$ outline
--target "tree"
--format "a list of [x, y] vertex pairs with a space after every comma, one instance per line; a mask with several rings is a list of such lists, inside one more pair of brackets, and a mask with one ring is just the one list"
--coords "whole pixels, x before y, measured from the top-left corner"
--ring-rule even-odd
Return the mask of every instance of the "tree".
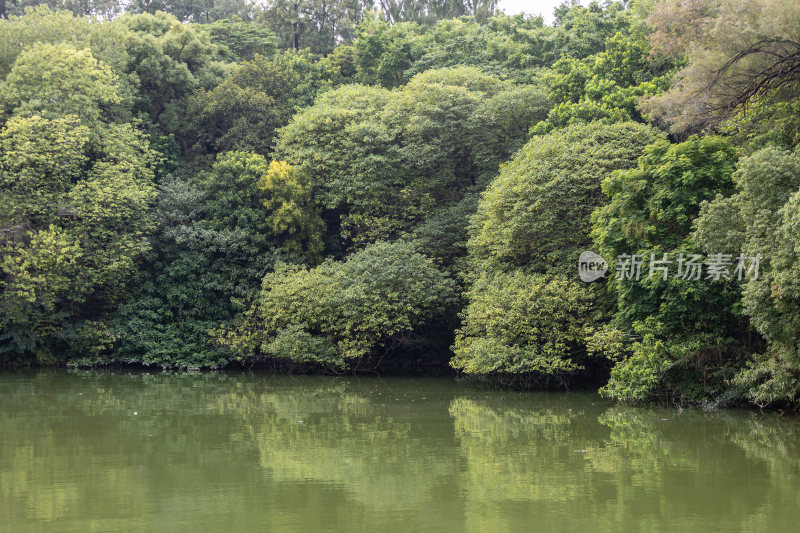
[[311, 202], [311, 194], [310, 179], [300, 169], [293, 167], [284, 161], [272, 161], [265, 175], [259, 180], [258, 187], [268, 195], [262, 203], [269, 213], [267, 222], [273, 234], [287, 252], [306, 256], [311, 263], [318, 262], [323, 251], [322, 235], [324, 231], [324, 225]]
[[28, 8], [43, 6], [53, 10], [65, 10], [69, 11], [76, 16], [87, 16], [101, 17], [106, 19], [110, 19], [122, 12], [123, 6], [113, 0], [3, 0], [0, 4], [0, 17], [5, 17], [24, 14]]
[[466, 65], [474, 66], [487, 73], [491, 73], [523, 83], [538, 83], [542, 67], [549, 66], [559, 57], [553, 43], [554, 28], [545, 25], [540, 17], [510, 16], [498, 14], [483, 24], [467, 18], [442, 20], [417, 38], [415, 44], [417, 57], [406, 73], [407, 78], [430, 69]]
[[108, 106], [119, 103], [118, 88], [108, 66], [94, 59], [88, 50], [77, 50], [66, 45], [40, 44], [22, 52], [0, 88], [0, 99], [9, 118], [0, 132], [0, 229], [0, 295], [4, 312], [0, 318], [0, 347], [6, 362], [51, 362], [76, 352], [101, 349], [108, 340], [103, 323], [104, 311], [120, 302], [126, 295], [127, 282], [136, 271], [136, 261], [148, 247], [147, 236], [153, 223], [149, 209], [155, 193], [152, 183], [157, 160], [144, 136], [127, 124], [111, 123]]
[[592, 332], [592, 321], [595, 311], [594, 295], [579, 283], [562, 276], [550, 276], [516, 269], [509, 272], [483, 272], [472, 285], [466, 295], [469, 303], [462, 314], [463, 325], [457, 332], [451, 365], [465, 373], [501, 376], [505, 381], [524, 381], [541, 385], [582, 368], [581, 361], [585, 340]]
[[569, 56], [564, 56], [556, 62], [546, 79], [550, 88], [550, 98], [555, 104], [546, 120], [537, 125], [535, 133], [544, 133], [558, 127], [580, 122], [589, 122], [596, 120], [611, 122], [633, 120], [641, 122], [645, 121], [639, 109], [640, 100], [644, 97], [658, 94], [667, 87], [673, 65], [666, 59], [653, 55], [644, 37], [640, 35], [618, 33], [606, 40], [605, 50], [582, 59], [575, 59]]
[[297, 50], [308, 48], [314, 53], [325, 55], [333, 51], [337, 44], [352, 41], [353, 33], [365, 7], [363, 0], [274, 0], [267, 5], [257, 18], [277, 35], [283, 48]]
[[304, 177], [287, 165], [278, 163], [268, 164], [264, 156], [240, 152], [220, 154], [211, 170], [190, 181], [170, 179], [161, 188], [156, 215], [161, 222], [153, 237], [153, 249], [137, 282], [138, 295], [123, 306], [113, 321], [118, 340], [111, 355], [114, 359], [171, 367], [221, 367], [231, 359], [230, 352], [211, 344], [210, 330], [228, 323], [256, 297], [262, 276], [279, 260], [298, 260], [304, 257], [311, 263], [319, 260], [323, 227], [310, 204]]
[[[188, 25], [182, 25], [172, 16], [165, 13], [136, 15], [127, 14], [117, 17], [111, 22], [77, 18], [64, 11], [54, 13], [43, 7], [29, 11], [23, 16], [0, 21], [0, 76], [7, 75], [20, 53], [29, 50], [37, 44], [65, 45], [80, 50], [90, 50], [94, 59], [107, 65], [114, 76], [120, 103], [106, 106], [106, 112], [113, 110], [115, 120], [122, 121], [131, 120], [130, 114], [147, 113], [152, 121], [158, 123], [167, 131], [175, 131], [167, 119], [175, 107], [179, 107], [186, 97], [200, 88], [210, 89], [220, 82], [227, 70], [222, 64], [216, 61], [217, 49], [206, 34]], [[41, 61], [50, 61], [46, 56]]]
[[498, 14], [482, 25], [469, 18], [445, 19], [428, 28], [415, 22], [402, 22], [391, 24], [379, 16], [366, 16], [356, 28], [356, 39], [353, 45], [357, 79], [364, 84], [378, 84], [390, 88], [402, 85], [415, 75], [427, 70], [466, 65], [522, 83], [535, 83], [540, 74], [539, 69], [552, 64], [558, 58], [552, 42], [553, 27], [545, 26], [541, 17], [509, 16]]
[[415, 251], [411, 245], [402, 242], [388, 243], [380, 242], [369, 246], [339, 262], [329, 260], [310, 270], [304, 267], [284, 265], [265, 277], [262, 290], [254, 306], [244, 314], [234, 328], [218, 331], [218, 340], [244, 360], [267, 357], [286, 359], [298, 363], [312, 363], [340, 369], [357, 367], [372, 356], [372, 365], [377, 367], [385, 356], [413, 339], [415, 330], [445, 310], [453, 297], [453, 284], [426, 258]]
[[762, 404], [794, 401], [800, 393], [798, 374], [800, 363], [797, 346], [797, 333], [800, 322], [800, 299], [798, 295], [798, 258], [797, 239], [798, 203], [800, 183], [800, 158], [797, 151], [785, 151], [770, 146], [741, 160], [733, 177], [736, 185], [735, 194], [722, 194], [703, 204], [694, 236], [703, 248], [719, 250], [734, 256], [761, 257], [758, 277], [752, 275], [743, 281], [741, 304], [752, 325], [766, 341], [764, 349], [754, 355], [735, 380], [750, 400]]
[[401, 175], [396, 156], [389, 152], [389, 131], [376, 118], [381, 108], [389, 103], [391, 93], [385, 89], [350, 85], [321, 94], [312, 106], [298, 113], [282, 131], [277, 143], [276, 156], [299, 168], [312, 179], [316, 202], [328, 210], [327, 221], [338, 226], [339, 212], [343, 217], [351, 210], [365, 211], [372, 207], [372, 203], [385, 194], [393, 175]]
[[87, 17], [76, 17], [68, 11], [53, 11], [43, 5], [27, 9], [24, 15], [10, 17], [6, 19], [0, 19], [0, 77], [4, 78], [8, 73], [21, 52], [36, 44], [67, 44], [79, 50], [89, 48], [96, 59], [110, 66], [120, 78], [120, 90], [122, 94], [128, 95], [126, 84], [132, 82], [124, 76], [128, 58], [125, 48], [119, 44], [125, 40], [127, 30], [118, 25], [95, 21]]
[[254, 59], [256, 55], [270, 57], [274, 55], [278, 47], [277, 37], [269, 30], [244, 21], [239, 18], [217, 20], [202, 27], [210, 35], [212, 42], [218, 46], [220, 57], [225, 61], [233, 62], [248, 61]]
[[37, 44], [21, 53], [0, 88], [0, 107], [8, 114], [28, 117], [37, 115], [50, 119], [72, 114], [79, 117], [90, 127], [107, 118], [113, 113], [111, 107], [122, 102], [116, 85], [117, 78], [108, 66], [95, 60], [89, 49], [78, 50], [68, 45]]
[[624, 3], [619, 1], [611, 1], [601, 5], [598, 1], [594, 0], [587, 6], [582, 6], [577, 3], [569, 3], [565, 2], [555, 9], [555, 19], [554, 26], [556, 30], [554, 37], [555, 45], [561, 56], [580, 59], [603, 51], [607, 39], [619, 32], [627, 30], [630, 22], [627, 16]]
[[[336, 221], [346, 245], [357, 245], [406, 235], [441, 206], [450, 206], [460, 201], [470, 188], [483, 187], [497, 171], [500, 163], [521, 141], [536, 118], [542, 116], [548, 105], [542, 94], [534, 89], [520, 88], [473, 68], [462, 67], [428, 71], [394, 92], [379, 88], [349, 85], [321, 95], [313, 105], [297, 114], [281, 133], [276, 150], [278, 157], [303, 168], [316, 185], [317, 200], [328, 209], [328, 221]], [[518, 113], [518, 120], [505, 121], [500, 116], [508, 108]]]
[[579, 253], [590, 245], [589, 235], [591, 228], [590, 216], [593, 210], [606, 202], [599, 184], [615, 170], [633, 167], [646, 146], [662, 137], [655, 129], [644, 125], [629, 122], [609, 125], [597, 123], [571, 126], [544, 136], [532, 138], [510, 161], [504, 164], [499, 175], [483, 194], [478, 212], [472, 222], [473, 232], [469, 243], [474, 259], [491, 264], [525, 268], [529, 271], [545, 273], [550, 271], [572, 273]]
[[392, 88], [405, 84], [409, 78], [407, 71], [422, 53], [420, 43], [421, 28], [415, 23], [403, 23], [391, 24], [377, 16], [367, 15], [356, 28], [356, 40], [352, 46], [357, 80], [366, 85], [380, 85], [387, 88]]
[[195, 117], [191, 123], [185, 125], [188, 142], [193, 142], [195, 153], [208, 154], [229, 150], [250, 151], [265, 155], [270, 154], [276, 129], [288, 122], [293, 110], [289, 98], [292, 92], [286, 76], [280, 67], [266, 57], [257, 56], [254, 60], [240, 64], [233, 74], [210, 92], [200, 91], [192, 97], [189, 106]]
[[[597, 209], [593, 215], [593, 239], [599, 253], [608, 260], [611, 272], [618, 272], [609, 278], [609, 288], [618, 300], [612, 325], [628, 338], [627, 347], [612, 370], [610, 382], [600, 391], [609, 396], [629, 400], [643, 399], [661, 393], [698, 401], [717, 397], [727, 390], [726, 382], [748, 347], [748, 327], [734, 306], [740, 293], [734, 276], [709, 277], [710, 259], [724, 251], [700, 248], [691, 236], [692, 225], [703, 202], [732, 189], [736, 152], [726, 139], [713, 137], [693, 138], [674, 146], [663, 140], [650, 146], [640, 160], [638, 168], [616, 173], [603, 182], [603, 192], [611, 199], [608, 204]], [[632, 266], [635, 259], [642, 262], [640, 277], [622, 274], [626, 264]], [[662, 268], [650, 270], [651, 261]]]
[[169, 13], [182, 22], [209, 23], [219, 20], [235, 17], [245, 20], [251, 20], [257, 8], [255, 3], [250, 0], [135, 0], [126, 8], [129, 13], [146, 13], [155, 15], [159, 12]]
[[463, 325], [457, 332], [451, 365], [467, 373], [495, 375], [506, 381], [545, 382], [563, 377], [585, 367], [587, 360], [587, 340], [603, 321], [606, 312], [602, 289], [582, 284], [573, 278], [579, 253], [589, 247], [590, 216], [592, 209], [604, 203], [599, 184], [615, 170], [633, 167], [643, 148], [661, 136], [651, 127], [633, 123], [595, 124], [572, 126], [545, 136], [534, 137], [502, 167], [499, 175], [483, 194], [470, 227], [471, 233], [468, 245], [472, 283], [464, 295], [468, 303], [461, 316]]
[[152, 121], [170, 129], [167, 119], [173, 106], [180, 106], [191, 94], [200, 89], [210, 89], [219, 83], [223, 77], [214, 61], [217, 50], [207, 34], [188, 25], [180, 24], [176, 18], [161, 11], [155, 15], [147, 14], [125, 15], [116, 19], [113, 23], [127, 29], [125, 48], [129, 54], [125, 71], [134, 75], [137, 81], [138, 94], [137, 109], [146, 111]]
[[498, 3], [496, 0], [381, 0], [377, 3], [384, 18], [392, 24], [403, 22], [414, 22], [425, 25], [432, 25], [440, 20], [467, 16], [471, 16], [483, 23], [494, 14]]
[[250, 151], [264, 155], [272, 153], [279, 128], [286, 125], [296, 110], [311, 104], [317, 94], [341, 82], [341, 73], [328, 61], [318, 61], [306, 51], [292, 52], [279, 53], [271, 58], [257, 55], [253, 60], [239, 63], [228, 78], [211, 90], [199, 90], [187, 100], [185, 112], [192, 118], [187, 120], [184, 116], [173, 115], [172, 119], [179, 131], [179, 138], [187, 155], [191, 152], [197, 155], [204, 156], [227, 150]]
[[687, 134], [713, 128], [749, 107], [794, 100], [800, 71], [800, 36], [796, 21], [800, 16], [800, 6], [795, 2], [783, 2], [779, 0], [734, 1], [712, 0], [688, 3], [670, 0], [658, 3], [649, 20], [654, 29], [651, 38], [655, 48], [669, 54], [687, 56], [688, 64], [678, 74], [670, 90], [662, 95], [651, 99], [646, 109], [655, 116], [668, 122], [675, 133]]

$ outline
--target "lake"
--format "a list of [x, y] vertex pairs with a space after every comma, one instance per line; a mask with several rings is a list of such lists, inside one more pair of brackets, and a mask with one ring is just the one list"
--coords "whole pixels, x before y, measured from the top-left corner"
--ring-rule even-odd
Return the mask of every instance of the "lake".
[[800, 520], [800, 421], [793, 417], [739, 410], [713, 412], [620, 406], [589, 393], [525, 393], [496, 390], [451, 379], [293, 377], [243, 373], [142, 373], [123, 371], [44, 371], [0, 374], [0, 531], [5, 532], [377, 532], [522, 532], [797, 531]]

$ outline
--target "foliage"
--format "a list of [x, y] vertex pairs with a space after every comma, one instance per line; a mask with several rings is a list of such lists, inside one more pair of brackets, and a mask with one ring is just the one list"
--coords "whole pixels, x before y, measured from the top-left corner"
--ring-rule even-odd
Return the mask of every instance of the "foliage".
[[416, 74], [432, 69], [462, 65], [474, 66], [486, 72], [524, 83], [534, 83], [541, 75], [541, 69], [552, 66], [562, 56], [576, 61], [604, 51], [607, 40], [633, 26], [636, 16], [628, 16], [620, 3], [610, 2], [606, 8], [594, 3], [587, 7], [576, 5], [559, 8], [556, 27], [545, 26], [541, 17], [509, 16], [499, 13], [482, 23], [474, 18], [466, 17], [441, 19], [427, 29], [426, 22], [410, 17], [397, 21], [392, 17], [365, 17], [356, 30], [356, 38], [353, 46], [358, 80], [366, 84], [378, 84], [390, 88], [402, 85]]
[[687, 3], [676, 0], [666, 0], [657, 5], [649, 20], [654, 29], [651, 39], [656, 48], [668, 54], [685, 55], [689, 63], [678, 74], [669, 91], [647, 103], [649, 113], [669, 122], [675, 133], [698, 132], [715, 126], [749, 107], [792, 101], [797, 97], [796, 89], [800, 64], [800, 38], [797, 21], [800, 16], [800, 4], [778, 0], [707, 0]]
[[201, 27], [209, 34], [212, 42], [217, 45], [220, 58], [224, 61], [235, 62], [252, 60], [257, 55], [270, 57], [274, 55], [278, 46], [277, 37], [269, 30], [243, 21], [239, 18], [217, 20]]
[[[484, 24], [467, 17], [440, 20], [428, 30], [414, 22], [390, 23], [378, 17], [366, 17], [357, 28], [354, 51], [358, 80], [363, 83], [373, 84], [377, 83], [389, 88], [405, 84], [413, 75], [432, 69], [462, 65], [474, 66], [484, 71], [525, 83], [532, 83], [540, 76], [542, 68], [551, 66], [563, 55], [577, 60], [602, 50], [606, 40], [629, 25], [619, 15], [619, 4], [611, 4], [606, 11], [594, 3], [589, 9], [575, 6], [562, 11], [563, 25], [555, 27], [545, 26], [541, 17], [509, 16], [497, 13]], [[589, 45], [587, 41], [600, 43]]]
[[230, 150], [249, 151], [265, 155], [270, 154], [274, 131], [289, 120], [292, 110], [287, 99], [289, 92], [288, 81], [279, 67], [266, 57], [258, 56], [253, 60], [240, 65], [233, 75], [209, 92], [201, 91], [194, 95], [189, 103], [189, 111], [193, 114], [195, 123], [190, 123], [186, 136], [194, 142], [193, 150], [200, 153], [209, 154]]
[[278, 36], [282, 48], [298, 50], [308, 48], [312, 53], [325, 54], [332, 52], [338, 43], [349, 42], [352, 38], [354, 30], [366, 6], [362, 0], [274, 0], [266, 5], [262, 12], [257, 14], [257, 19]]
[[[460, 201], [464, 190], [486, 184], [496, 172], [499, 165], [522, 141], [531, 123], [543, 116], [548, 104], [541, 92], [533, 88], [517, 87], [469, 67], [429, 71], [417, 76], [405, 86], [392, 92], [380, 88], [348, 85], [321, 95], [313, 106], [298, 113], [281, 133], [276, 154], [291, 164], [301, 166], [316, 186], [318, 202], [327, 207], [329, 220], [338, 217], [345, 243], [363, 243], [405, 235], [434, 212], [437, 207]], [[505, 109], [517, 113], [513, 119], [499, 119]]]
[[393, 24], [404, 22], [414, 22], [425, 25], [430, 25], [440, 20], [456, 17], [470, 16], [483, 23], [489, 17], [494, 14], [497, 6], [497, 0], [379, 0], [377, 4], [384, 19]]
[[468, 226], [466, 222], [475, 213], [478, 203], [478, 194], [470, 193], [460, 200], [451, 204], [441, 206], [423, 222], [414, 228], [412, 232], [413, 241], [420, 250], [440, 266], [445, 267], [452, 275], [459, 277], [466, 273], [467, 269], [466, 264], [468, 233]]
[[554, 39], [561, 56], [570, 57], [580, 59], [602, 51], [607, 39], [621, 31], [626, 30], [630, 24], [629, 15], [625, 10], [623, 2], [611, 1], [604, 5], [594, 0], [588, 6], [572, 5], [565, 2], [555, 10], [555, 31]]
[[317, 93], [338, 82], [337, 75], [333, 67], [320, 61], [316, 62], [305, 52], [286, 52], [271, 58], [259, 55], [250, 61], [240, 63], [229, 77], [210, 91], [199, 90], [187, 102], [187, 111], [192, 118], [181, 117], [181, 141], [197, 155], [206, 155], [230, 150], [249, 151], [265, 155], [272, 154], [276, 130], [288, 123], [296, 109], [311, 104]]
[[386, 152], [389, 141], [387, 129], [375, 120], [380, 110], [389, 103], [391, 93], [383, 89], [354, 85], [348, 85], [319, 95], [313, 106], [299, 112], [280, 133], [276, 151], [278, 156], [293, 165], [302, 166], [303, 170], [320, 190], [316, 193], [320, 204], [332, 209], [347, 201], [351, 203], [362, 203], [369, 193], [369, 189], [381, 187], [381, 179], [393, 163]]
[[200, 88], [210, 88], [220, 82], [223, 76], [214, 60], [218, 49], [206, 34], [191, 26], [181, 25], [176, 18], [161, 11], [154, 14], [125, 15], [116, 19], [113, 23], [128, 29], [124, 45], [129, 57], [125, 71], [135, 75], [138, 83], [140, 97], [138, 107], [147, 112], [154, 122], [163, 122], [161, 114]]
[[135, 262], [149, 246], [145, 238], [153, 224], [149, 209], [154, 197], [152, 182], [155, 158], [143, 136], [126, 125], [107, 125], [100, 136], [73, 115], [50, 119], [35, 115], [10, 118], [0, 134], [0, 249], [0, 295], [3, 311], [0, 317], [0, 349], [4, 362], [51, 362], [69, 355], [95, 327], [92, 323], [103, 316], [105, 308], [119, 302], [125, 295], [128, 282], [136, 270]]
[[209, 332], [230, 320], [254, 297], [262, 277], [282, 255], [277, 249], [283, 247], [296, 255], [306, 254], [313, 259], [319, 252], [321, 223], [307, 201], [308, 194], [303, 177], [285, 164], [269, 164], [261, 155], [233, 152], [220, 155], [211, 171], [190, 182], [174, 179], [165, 182], [160, 192], [157, 218], [162, 222], [153, 238], [154, 245], [146, 268], [138, 279], [138, 296], [123, 306], [114, 322], [120, 337], [114, 358], [170, 367], [223, 367], [231, 357], [230, 353], [210, 344]]
[[76, 16], [94, 16], [100, 18], [111, 18], [121, 12], [124, 7], [118, 3], [112, 0], [4, 0], [0, 6], [0, 17], [6, 17], [16, 15], [22, 15], [29, 9], [40, 6], [49, 8], [55, 10], [65, 10]]
[[658, 132], [647, 126], [633, 123], [574, 125], [545, 136], [534, 137], [508, 162], [503, 165], [500, 174], [483, 194], [473, 226], [470, 248], [474, 258], [491, 264], [525, 268], [532, 272], [573, 272], [579, 253], [589, 246], [590, 216], [594, 208], [606, 203], [599, 185], [614, 170], [634, 167], [645, 146], [662, 137]]
[[643, 122], [644, 118], [638, 108], [639, 101], [644, 97], [658, 94], [666, 88], [669, 81], [671, 63], [665, 59], [653, 55], [644, 37], [636, 33], [628, 34], [618, 33], [606, 40], [604, 51], [579, 60], [565, 55], [556, 62], [548, 76], [551, 100], [557, 103], [551, 111], [547, 120], [538, 124], [534, 131], [541, 134], [555, 128], [579, 122], [590, 122], [594, 120], [613, 122], [632, 120]]
[[525, 83], [533, 82], [538, 74], [538, 68], [551, 64], [555, 57], [551, 39], [552, 28], [544, 26], [541, 17], [530, 17], [497, 15], [489, 20], [488, 24], [482, 25], [472, 19], [467, 18], [444, 20], [418, 37], [416, 47], [418, 51], [416, 60], [408, 68], [406, 75], [410, 76], [435, 68], [450, 67], [458, 65], [470, 65], [491, 73]]
[[760, 404], [795, 400], [800, 392], [800, 381], [797, 376], [798, 361], [797, 334], [800, 317], [798, 290], [797, 222], [800, 181], [800, 158], [797, 151], [785, 151], [774, 148], [766, 148], [742, 160], [734, 177], [737, 192], [729, 196], [719, 195], [702, 206], [695, 233], [697, 241], [705, 247], [717, 247], [729, 253], [762, 258], [758, 279], [748, 279], [743, 287], [742, 306], [752, 325], [768, 341], [765, 350], [738, 375], [738, 382], [747, 387], [749, 397]]
[[394, 243], [375, 243], [339, 262], [329, 260], [310, 270], [304, 267], [283, 265], [264, 278], [261, 292], [253, 307], [244, 314], [234, 328], [218, 331], [218, 340], [243, 359], [267, 355], [302, 363], [313, 363], [344, 369], [370, 356], [381, 357], [411, 340], [415, 330], [444, 310], [453, 296], [453, 284], [427, 258], [416, 252], [411, 245], [399, 241]]
[[464, 326], [457, 333], [451, 365], [469, 374], [534, 374], [546, 377], [557, 376], [580, 370], [580, 356], [584, 351], [584, 339], [591, 333], [591, 319], [593, 312], [593, 294], [578, 283], [562, 275], [551, 276], [515, 270], [508, 272], [483, 273], [474, 283], [466, 295], [469, 302], [462, 316]]
[[468, 304], [462, 315], [462, 327], [457, 333], [451, 365], [467, 373], [514, 375], [546, 380], [580, 370], [587, 355], [585, 346], [604, 310], [600, 292], [567, 277], [575, 267], [578, 254], [589, 245], [590, 214], [603, 200], [599, 183], [614, 170], [632, 168], [645, 146], [659, 138], [658, 131], [632, 122], [610, 125], [596, 124], [571, 126], [553, 134], [533, 138], [510, 161], [502, 166], [500, 174], [483, 194], [472, 222], [468, 247], [476, 278], [465, 294]]
[[[697, 260], [702, 252], [713, 254], [723, 251], [699, 248], [690, 235], [693, 221], [699, 213], [702, 202], [731, 189], [736, 151], [725, 139], [712, 137], [694, 138], [673, 146], [663, 140], [649, 147], [640, 160], [638, 168], [615, 173], [603, 183], [603, 190], [611, 202], [594, 212], [592, 237], [599, 253], [605, 257], [616, 274], [607, 283], [618, 301], [614, 325], [633, 339], [629, 355], [614, 366], [609, 383], [602, 391], [609, 396], [626, 399], [640, 399], [661, 391], [701, 397], [718, 393], [747, 337], [747, 328], [734, 306], [739, 293], [735, 280], [709, 279], [707, 270], [702, 270], [701, 279], [678, 275], [682, 264], [686, 274], [687, 261], [693, 257]], [[640, 279], [622, 276], [623, 259], [636, 254], [642, 262]], [[670, 271], [659, 270], [665, 265]]]
[[19, 55], [11, 70], [0, 87], [0, 106], [7, 115], [30, 116], [37, 115], [50, 119], [67, 115], [76, 115], [90, 126], [109, 116], [110, 106], [122, 103], [116, 85], [117, 79], [109, 67], [94, 58], [89, 49], [78, 50], [68, 45], [36, 44]]
[[414, 63], [421, 53], [419, 41], [422, 29], [414, 23], [405, 23], [391, 24], [377, 17], [366, 16], [356, 29], [356, 39], [352, 47], [352, 52], [357, 81], [364, 84], [381, 86], [391, 88], [402, 85], [408, 81], [407, 71]]
[[51, 44], [55, 46], [70, 46], [80, 51], [89, 49], [96, 60], [107, 65], [115, 77], [120, 103], [107, 106], [106, 112], [113, 110], [116, 121], [130, 121], [129, 113], [147, 113], [150, 119], [170, 131], [169, 112], [198, 88], [211, 88], [224, 77], [226, 68], [215, 59], [217, 49], [206, 34], [188, 25], [182, 25], [173, 17], [164, 13], [136, 15], [127, 14], [117, 17], [111, 22], [102, 22], [85, 18], [76, 18], [66, 11], [54, 12], [41, 7], [28, 10], [24, 16], [0, 20], [0, 76], [5, 76], [19, 55], [37, 44]]
[[250, 0], [133, 0], [126, 10], [132, 13], [139, 13], [156, 14], [160, 12], [168, 13], [182, 22], [209, 23], [213, 21], [238, 17], [247, 20], [251, 19], [256, 4]]
[[272, 234], [281, 240], [286, 251], [297, 254], [306, 254], [311, 261], [318, 260], [323, 250], [322, 236], [324, 224], [311, 203], [310, 180], [303, 172], [283, 161], [272, 161], [266, 173], [258, 182], [258, 188], [268, 196], [262, 202], [269, 213], [266, 220]]
[[79, 50], [90, 49], [93, 57], [109, 65], [116, 74], [122, 78], [120, 90], [127, 95], [127, 89], [123, 86], [129, 81], [123, 76], [128, 59], [123, 43], [127, 32], [121, 25], [93, 21], [86, 17], [75, 17], [69, 11], [60, 11], [54, 12], [43, 5], [27, 9], [24, 14], [0, 19], [0, 78], [4, 78], [8, 73], [21, 52], [35, 44], [67, 44]]

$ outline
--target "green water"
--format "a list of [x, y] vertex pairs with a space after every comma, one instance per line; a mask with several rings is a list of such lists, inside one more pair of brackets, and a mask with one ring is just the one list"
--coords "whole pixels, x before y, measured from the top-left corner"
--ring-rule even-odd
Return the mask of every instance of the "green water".
[[446, 379], [348, 379], [230, 374], [149, 374], [92, 372], [0, 374], [0, 532], [239, 532], [411, 532], [595, 531], [599, 532], [720, 531], [794, 532], [800, 528], [800, 422], [793, 418], [734, 411], [707, 414], [686, 410], [621, 407], [584, 393], [518, 393], [494, 391]]

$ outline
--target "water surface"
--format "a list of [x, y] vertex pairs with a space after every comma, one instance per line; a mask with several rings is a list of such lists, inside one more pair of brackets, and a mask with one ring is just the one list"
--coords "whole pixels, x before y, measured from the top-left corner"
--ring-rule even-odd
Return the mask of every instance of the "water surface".
[[800, 422], [794, 418], [735, 410], [708, 414], [701, 411], [623, 407], [584, 393], [519, 393], [486, 389], [448, 379], [319, 378], [244, 374], [166, 374], [46, 371], [0, 374], [0, 532], [368, 532], [459, 531], [469, 532], [570, 531], [616, 532], [705, 531], [792, 532], [800, 525]]

